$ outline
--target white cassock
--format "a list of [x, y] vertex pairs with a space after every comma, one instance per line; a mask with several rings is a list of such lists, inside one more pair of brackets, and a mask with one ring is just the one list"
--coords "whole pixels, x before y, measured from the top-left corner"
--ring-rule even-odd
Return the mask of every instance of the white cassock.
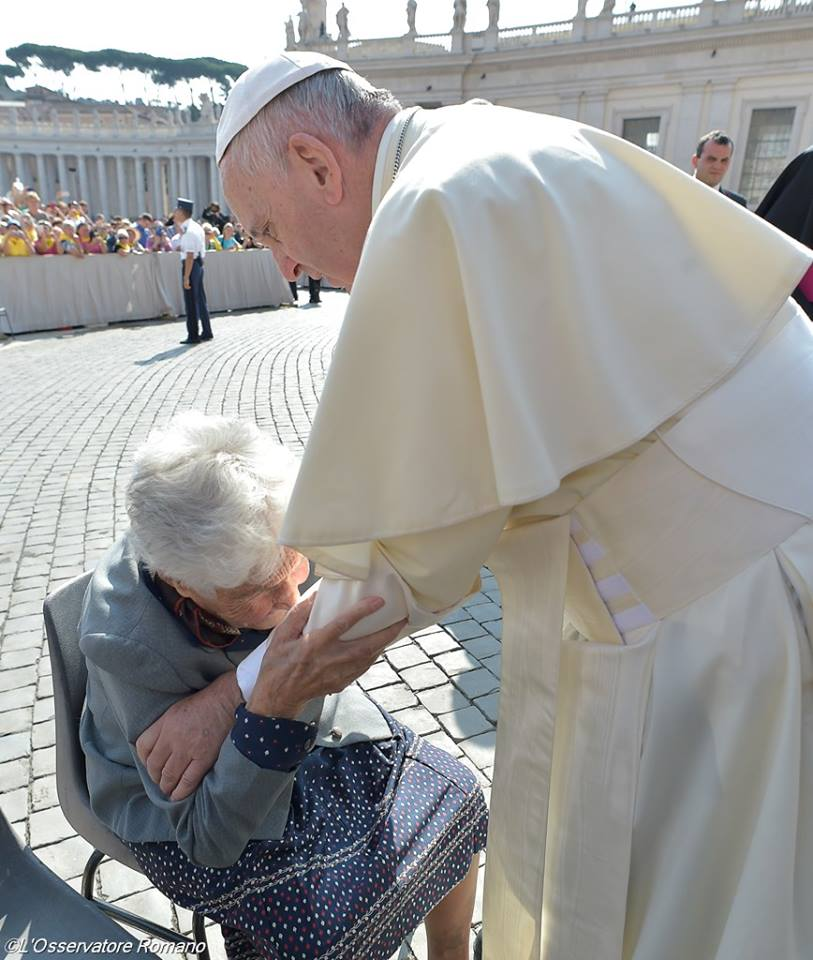
[[[487, 865], [483, 945], [487, 960], [787, 960], [813, 956], [813, 671], [809, 630], [813, 615], [813, 334], [789, 295], [809, 265], [811, 254], [744, 210], [664, 162], [608, 134], [556, 118], [474, 104], [431, 112], [403, 111], [389, 125], [381, 143], [373, 191], [374, 218], [281, 538], [319, 562], [326, 576], [311, 621], [319, 626], [359, 596], [384, 592], [389, 606], [357, 632], [409, 615], [410, 631], [434, 621], [475, 587], [479, 566], [488, 561], [500, 581], [504, 611], [502, 686]], [[243, 689], [251, 685], [251, 660], [240, 672]]]

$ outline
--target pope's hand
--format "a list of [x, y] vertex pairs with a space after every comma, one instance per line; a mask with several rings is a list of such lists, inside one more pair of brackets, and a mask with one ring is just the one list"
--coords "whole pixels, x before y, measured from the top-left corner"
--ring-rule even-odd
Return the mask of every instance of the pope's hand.
[[358, 639], [341, 643], [340, 638], [358, 622], [381, 608], [385, 601], [379, 597], [370, 597], [358, 602], [326, 625], [307, 634], [303, 633], [315, 598], [311, 596], [300, 603], [289, 613], [285, 621], [274, 630], [260, 668], [256, 684], [247, 704], [248, 710], [258, 714], [295, 719], [309, 700], [341, 691], [365, 672], [400, 632], [406, 621], [402, 620], [374, 633]]
[[191, 289], [191, 282], [188, 280], [184, 280], [183, 283], [183, 287], [186, 291]]
[[151, 778], [172, 801], [182, 800], [192, 794], [216, 760], [222, 746], [234, 723], [234, 711], [242, 698], [234, 671], [229, 671], [202, 690], [173, 704], [165, 713], [141, 734], [136, 742], [136, 751]]

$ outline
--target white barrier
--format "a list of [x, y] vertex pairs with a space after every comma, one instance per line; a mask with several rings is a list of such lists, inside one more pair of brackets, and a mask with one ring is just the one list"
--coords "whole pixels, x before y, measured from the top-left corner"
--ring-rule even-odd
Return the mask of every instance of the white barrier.
[[[66, 256], [0, 258], [0, 305], [7, 313], [5, 333], [19, 333], [75, 326], [97, 326], [119, 321], [155, 319], [164, 316], [179, 316], [184, 314], [180, 258], [174, 252], [124, 256], [110, 254], [93, 256], [82, 259]], [[205, 260], [205, 288], [210, 312], [272, 306], [292, 302], [289, 286], [280, 273], [272, 254], [266, 250], [251, 250], [235, 253], [209, 252]]]

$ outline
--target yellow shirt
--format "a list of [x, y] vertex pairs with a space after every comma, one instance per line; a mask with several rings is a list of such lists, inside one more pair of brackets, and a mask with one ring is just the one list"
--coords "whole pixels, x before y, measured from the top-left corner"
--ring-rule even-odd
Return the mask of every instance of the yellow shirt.
[[2, 253], [7, 256], [30, 256], [30, 251], [23, 238], [12, 236], [6, 236], [2, 248]]
[[37, 241], [37, 245], [39, 248], [38, 253], [47, 254], [56, 249], [57, 245], [56, 237], [50, 236], [48, 237], [43, 237]]

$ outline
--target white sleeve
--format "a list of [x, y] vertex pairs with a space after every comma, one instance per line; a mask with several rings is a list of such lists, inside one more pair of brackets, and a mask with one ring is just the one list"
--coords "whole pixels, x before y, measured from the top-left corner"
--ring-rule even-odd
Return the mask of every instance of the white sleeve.
[[[377, 612], [363, 619], [340, 638], [344, 641], [350, 641], [371, 634], [403, 619], [407, 620], [404, 628], [393, 641], [434, 623], [448, 611], [425, 611], [414, 600], [410, 590], [376, 546], [373, 553], [369, 577], [364, 581], [325, 576], [319, 583], [316, 598], [306, 629], [311, 631], [325, 626], [360, 600], [373, 596], [381, 596], [385, 601], [384, 606]], [[237, 682], [246, 701], [252, 693], [268, 643], [268, 638], [237, 667]]]
[[400, 637], [432, 625], [452, 607], [434, 611], [422, 608], [416, 601], [410, 588], [383, 554], [377, 544], [373, 546], [369, 575], [365, 581], [332, 577], [328, 575], [323, 577], [306, 629], [313, 630], [324, 626], [357, 602], [368, 597], [379, 596], [385, 600], [384, 607], [362, 620], [342, 636], [342, 640], [349, 641], [368, 635], [406, 618], [406, 623]]
[[[479, 589], [479, 571], [508, 519], [510, 508], [500, 508], [490, 513], [446, 528], [369, 543], [369, 574], [363, 581], [332, 572], [342, 566], [338, 555], [331, 556], [330, 550], [320, 550], [317, 559], [323, 575], [306, 630], [313, 630], [324, 626], [359, 600], [380, 595], [386, 602], [381, 609], [362, 620], [343, 636], [341, 640], [350, 641], [375, 632], [403, 619], [408, 620], [399, 637], [413, 633], [435, 623], [462, 602], [465, 597]], [[244, 696], [249, 697], [268, 643], [264, 643], [237, 668], [237, 679]]]
[[261, 663], [269, 643], [268, 637], [244, 660], [238, 666], [236, 672], [237, 681], [244, 700], [248, 701], [253, 691], [258, 676]]

